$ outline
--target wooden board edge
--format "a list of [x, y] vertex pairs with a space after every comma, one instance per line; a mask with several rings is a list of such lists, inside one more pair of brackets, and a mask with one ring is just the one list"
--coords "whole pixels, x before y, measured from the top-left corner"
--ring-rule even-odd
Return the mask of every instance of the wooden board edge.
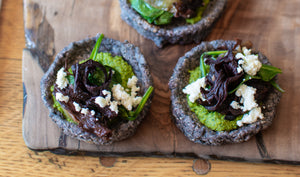
[[44, 150], [40, 149], [41, 150], [33, 149], [29, 148], [30, 150], [38, 152], [50, 152], [57, 155], [78, 156], [102, 157], [145, 157], [166, 158], [176, 158], [195, 159], [199, 159], [197, 158], [208, 160], [215, 160], [226, 161], [239, 162], [256, 163], [277, 164], [296, 165], [300, 165], [300, 161], [292, 161], [276, 159], [248, 159], [236, 157], [227, 156], [205, 155], [198, 155], [194, 153], [177, 153], [173, 152], [173, 153], [151, 152], [137, 152], [139, 151], [122, 153], [113, 152], [115, 153], [107, 152], [95, 152], [87, 151], [69, 150], [62, 148], [57, 148]]

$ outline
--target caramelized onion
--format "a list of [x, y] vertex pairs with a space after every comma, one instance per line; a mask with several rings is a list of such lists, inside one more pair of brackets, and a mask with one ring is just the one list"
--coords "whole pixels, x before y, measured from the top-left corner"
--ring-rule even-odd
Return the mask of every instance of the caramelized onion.
[[[103, 65], [98, 62], [92, 60], [88, 60], [81, 64], [76, 64], [71, 67], [74, 77], [74, 85], [70, 84], [67, 88], [59, 89], [55, 83], [54, 88], [54, 95], [58, 92], [69, 96], [69, 102], [60, 102], [61, 106], [70, 114], [74, 121], [78, 123], [80, 127], [86, 131], [93, 133], [100, 137], [107, 138], [111, 137], [111, 130], [109, 127], [109, 121], [118, 116], [118, 114], [110, 109], [108, 106], [102, 108], [94, 102], [97, 96], [104, 96], [102, 91], [108, 89], [112, 78], [113, 73], [111, 69], [107, 70]], [[97, 85], [89, 80], [89, 76], [94, 74], [96, 70], [102, 71], [104, 76], [104, 81], [101, 85]], [[95, 111], [95, 115], [90, 112], [86, 115], [76, 111], [73, 102], [75, 102], [80, 105], [80, 107]]]
[[244, 73], [243, 71], [239, 73], [237, 69], [239, 65], [238, 64], [238, 59], [235, 58], [231, 48], [229, 49], [226, 55], [218, 57], [216, 60], [209, 58], [205, 60], [205, 64], [210, 65], [210, 70], [206, 78], [206, 84], [209, 89], [201, 88], [201, 92], [205, 100], [198, 99], [197, 101], [207, 109], [211, 111], [216, 111], [224, 114], [235, 115], [241, 114], [241, 112], [237, 110], [230, 109], [229, 103], [235, 98], [228, 95], [228, 91], [233, 89], [233, 88], [237, 87], [243, 78]]

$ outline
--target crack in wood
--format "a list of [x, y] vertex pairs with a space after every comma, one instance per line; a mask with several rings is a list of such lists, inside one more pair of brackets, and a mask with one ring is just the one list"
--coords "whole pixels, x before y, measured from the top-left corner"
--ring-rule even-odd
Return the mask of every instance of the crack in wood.
[[262, 133], [260, 131], [259, 133], [255, 135], [256, 139], [256, 144], [259, 151], [260, 155], [263, 159], [270, 159], [270, 157], [267, 150], [264, 142]]
[[73, 0], [72, 4], [71, 13], [70, 11], [70, 16], [74, 15], [73, 14], [73, 11], [75, 6], [76, 0]]
[[54, 40], [54, 30], [46, 18], [46, 12], [43, 12], [37, 3], [31, 3], [25, 7], [28, 14], [27, 16], [31, 16], [31, 18], [27, 18], [25, 22], [25, 32], [26, 46], [34, 57], [32, 58], [37, 58], [38, 60], [39, 65], [43, 70], [45, 72], [47, 71], [50, 65], [53, 61], [54, 53], [55, 55]]
[[22, 116], [24, 119], [25, 108], [26, 110], [27, 97], [27, 93], [25, 84], [23, 81], [23, 113], [22, 111], [23, 116]]
[[67, 146], [67, 142], [66, 141], [67, 137], [62, 131], [59, 138], [59, 147], [64, 148]]

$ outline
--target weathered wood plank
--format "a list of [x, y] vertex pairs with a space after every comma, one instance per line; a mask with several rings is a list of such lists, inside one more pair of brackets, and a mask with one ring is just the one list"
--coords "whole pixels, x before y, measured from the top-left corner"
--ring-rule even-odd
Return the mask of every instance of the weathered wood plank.
[[[300, 152], [299, 148], [300, 132], [298, 115], [299, 111], [300, 97], [298, 89], [299, 81], [296, 68], [300, 65], [298, 58], [300, 51], [295, 48], [300, 42], [299, 20], [300, 16], [293, 4], [300, 4], [295, 0], [291, 3], [270, 0], [262, 1], [229, 1], [226, 11], [206, 40], [240, 38], [246, 40], [251, 40], [256, 48], [260, 49], [270, 60], [275, 66], [279, 66], [284, 72], [279, 78], [279, 82], [286, 90], [278, 109], [278, 113], [271, 128], [263, 132], [246, 143], [213, 147], [200, 145], [189, 142], [171, 121], [169, 112], [170, 100], [170, 95], [167, 84], [178, 58], [197, 44], [181, 46], [175, 45], [159, 49], [149, 40], [145, 39], [134, 30], [121, 20], [118, 1], [96, 1], [90, 0], [82, 1], [68, 0], [58, 3], [56, 1], [24, 0], [24, 8], [25, 30], [27, 37], [27, 48], [24, 52], [23, 62], [24, 68], [29, 67], [38, 73], [33, 73], [23, 70], [23, 79], [27, 93], [27, 100], [24, 117], [24, 135], [28, 146], [35, 149], [49, 149], [61, 147], [68, 151], [84, 151], [109, 154], [154, 155], [156, 154], [186, 156], [193, 154], [201, 157], [253, 161], [268, 161], [277, 160], [295, 162], [300, 162]], [[53, 59], [54, 55], [69, 43], [90, 36], [94, 36], [98, 33], [103, 33], [107, 36], [121, 41], [128, 40], [140, 48], [151, 68], [151, 72], [154, 80], [155, 92], [151, 109], [146, 119], [138, 129], [136, 135], [129, 139], [109, 146], [97, 146], [77, 141], [61, 134], [47, 116], [47, 111], [43, 110], [42, 103], [38, 94], [37, 84], [42, 74], [47, 68]], [[33, 113], [30, 108], [37, 108], [37, 112]], [[38, 135], [34, 131], [42, 131]]]
[[[7, 176], [83, 176], [164, 176], [197, 176], [192, 169], [194, 159], [169, 158], [119, 157], [112, 167], [108, 168], [99, 163], [98, 157], [56, 155], [52, 153], [32, 151], [25, 146], [22, 134], [22, 116], [23, 104], [22, 69], [22, 49], [24, 45], [24, 35], [22, 7], [22, 0], [8, 1], [2, 1], [2, 8], [0, 16], [0, 52], [0, 61], [1, 65], [0, 74], [0, 149], [0, 174]], [[207, 176], [280, 176], [293, 177], [300, 174], [299, 166], [270, 164], [239, 163], [226, 161], [219, 161], [211, 160], [211, 169]], [[7, 40], [12, 36], [20, 36], [12, 40]], [[13, 20], [13, 27], [6, 23]]]

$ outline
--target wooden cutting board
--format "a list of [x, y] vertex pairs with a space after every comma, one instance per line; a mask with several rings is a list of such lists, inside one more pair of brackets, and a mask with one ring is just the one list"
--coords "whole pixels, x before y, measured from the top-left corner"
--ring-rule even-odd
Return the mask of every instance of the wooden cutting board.
[[[300, 120], [298, 116], [300, 112], [300, 77], [300, 47], [300, 26], [299, 1], [293, 0], [289, 1], [273, 0], [229, 0], [226, 11], [206, 40], [224, 39], [231, 40], [237, 38], [252, 41], [255, 47], [264, 53], [274, 65], [281, 68], [284, 72], [279, 77], [279, 84], [287, 91], [283, 95], [277, 110], [277, 115], [271, 127], [244, 143], [220, 146], [206, 146], [193, 143], [187, 140], [171, 121], [169, 109], [170, 105], [170, 93], [168, 87], [168, 81], [179, 57], [196, 45], [194, 44], [182, 46], [178, 45], [168, 46], [162, 49], [157, 48], [152, 41], [145, 39], [134, 30], [121, 20], [118, 0], [54, 0], [50, 1], [38, 0], [24, 0], [24, 12], [26, 47], [23, 52], [24, 113], [23, 120], [23, 136], [28, 147], [34, 150], [49, 150], [56, 153], [67, 154], [84, 153], [88, 155], [161, 156], [176, 157], [200, 157], [207, 158], [244, 161], [266, 162], [300, 164]], [[40, 95], [40, 79], [51, 63], [55, 55], [65, 46], [71, 42], [96, 35], [98, 33], [104, 33], [106, 37], [122, 41], [127, 40], [140, 48], [150, 66], [154, 82], [155, 92], [150, 112], [142, 123], [133, 137], [109, 146], [98, 146], [81, 142], [64, 135], [48, 116], [48, 111], [42, 102]]]

